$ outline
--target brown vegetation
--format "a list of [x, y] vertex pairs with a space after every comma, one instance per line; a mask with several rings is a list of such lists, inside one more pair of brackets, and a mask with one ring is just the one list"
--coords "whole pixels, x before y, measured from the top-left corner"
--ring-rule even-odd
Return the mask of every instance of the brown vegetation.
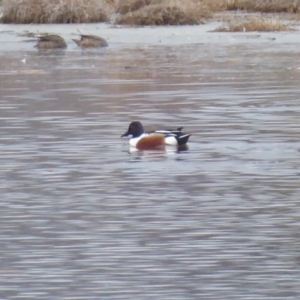
[[[121, 24], [136, 25], [171, 25], [194, 24], [200, 24], [203, 20], [212, 16], [216, 12], [235, 10], [239, 10], [251, 12], [274, 13], [286, 12], [289, 13], [300, 13], [300, 0], [179, 0], [175, 1], [169, 0], [115, 0], [117, 11], [121, 16], [117, 19], [117, 23]], [[277, 21], [255, 19], [247, 22], [246, 24], [249, 28], [256, 27], [260, 30], [264, 28], [267, 30], [289, 30], [288, 26], [281, 24]], [[239, 30], [240, 24], [236, 24], [236, 30]], [[229, 27], [234, 28], [234, 22]]]
[[[117, 24], [135, 25], [141, 26], [150, 25], [194, 25], [203, 23], [203, 19], [213, 16], [207, 6], [197, 1], [191, 0], [180, 1], [172, 0], [159, 1], [157, 0], [137, 0], [135, 1], [130, 1], [131, 5], [125, 7], [124, 3], [118, 9], [122, 14], [116, 21]], [[147, 5], [141, 6], [141, 2]]]
[[[124, 14], [136, 11], [144, 7], [152, 4], [153, 5], [157, 5], [166, 6], [170, 5], [171, 1], [165, 0], [117, 0], [116, 3], [117, 8], [116, 11], [117, 13]], [[177, 1], [172, 1], [172, 3], [177, 5], [175, 6], [182, 7], [188, 4], [189, 5], [193, 5], [197, 4], [202, 6], [203, 7], [204, 7], [211, 12], [223, 11], [227, 9], [227, 5], [228, 1], [226, 0], [179, 0]]]
[[169, 25], [200, 24], [206, 19], [212, 17], [213, 13], [231, 10], [239, 10], [251, 12], [274, 13], [286, 12], [300, 15], [300, 0], [0, 0], [1, 6], [3, 11], [2, 22], [7, 23], [61, 23], [106, 22], [110, 20], [114, 13], [118, 14], [116, 24], [140, 25]]
[[[193, 0], [177, 0], [177, 6], [183, 6], [188, 2], [192, 2], [206, 6], [212, 13], [215, 12], [230, 10], [245, 10], [251, 12], [276, 13], [284, 12], [291, 13], [296, 13], [300, 12], [300, 0]], [[118, 13], [123, 14], [135, 11], [140, 9], [151, 4], [160, 4], [162, 5], [167, 3], [167, 0], [115, 0], [116, 5]]]
[[255, 12], [270, 13], [279, 13], [283, 12], [292, 13], [296, 13], [300, 12], [300, 0], [221, 0], [219, 1], [227, 2], [227, 10], [243, 10]]
[[103, 0], [63, 0], [65, 1], [56, 0], [3, 0], [3, 11], [2, 22], [7, 23], [64, 23], [105, 22], [109, 20], [108, 14], [109, 8], [109, 4]]
[[120, 14], [124, 14], [138, 10], [140, 10], [139, 9], [154, 3], [155, 4], [153, 0], [126, 0], [124, 1], [120, 0], [119, 2], [118, 0], [116, 12]]
[[272, 19], [268, 19], [260, 17], [251, 17], [246, 19], [238, 19], [230, 21], [227, 25], [223, 26], [220, 27], [213, 31], [222, 32], [252, 32], [254, 31], [259, 32], [282, 31], [293, 31], [294, 29], [285, 24], [278, 20]]
[[228, 3], [232, 0], [199, 0], [199, 2], [208, 7], [208, 8], [211, 12], [215, 12], [226, 11], [228, 6]]

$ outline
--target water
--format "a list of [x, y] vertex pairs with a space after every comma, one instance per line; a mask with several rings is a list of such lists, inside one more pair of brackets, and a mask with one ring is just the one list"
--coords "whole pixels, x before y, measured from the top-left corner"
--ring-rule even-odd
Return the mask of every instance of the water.
[[[0, 185], [1, 190], [0, 213], [0, 297], [4, 299], [238, 299], [300, 299], [299, 255], [300, 245], [299, 225], [300, 159], [299, 125], [300, 103], [298, 54], [292, 45], [277, 44], [265, 38], [259, 41], [245, 37], [212, 34], [211, 42], [179, 44], [176, 39], [169, 42], [170, 33], [162, 43], [112, 43], [108, 49], [82, 51], [73, 46], [65, 52], [38, 53], [30, 44], [9, 44], [0, 53], [0, 115], [1, 133], [0, 140], [1, 162]], [[147, 128], [184, 126], [186, 132], [192, 133], [188, 150], [180, 152], [150, 151], [129, 153], [127, 141], [119, 137], [126, 131], [130, 121], [140, 119]], [[209, 32], [202, 38], [209, 41]], [[133, 34], [135, 29], [124, 29]]]

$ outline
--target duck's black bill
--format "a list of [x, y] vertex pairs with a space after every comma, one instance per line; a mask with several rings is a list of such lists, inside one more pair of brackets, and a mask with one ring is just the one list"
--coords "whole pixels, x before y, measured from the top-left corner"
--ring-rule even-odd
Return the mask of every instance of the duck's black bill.
[[124, 133], [122, 136], [121, 134], [121, 138], [124, 137], [125, 137], [129, 136], [129, 133], [128, 132]]

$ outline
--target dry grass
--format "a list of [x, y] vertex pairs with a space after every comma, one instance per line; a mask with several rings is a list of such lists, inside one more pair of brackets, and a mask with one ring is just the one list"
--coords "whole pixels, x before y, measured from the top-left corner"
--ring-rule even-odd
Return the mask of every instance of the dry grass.
[[28, 23], [78, 23], [105, 22], [109, 20], [108, 13], [111, 8], [110, 4], [104, 0], [66, 0], [62, 1], [58, 0], [3, 0], [3, 10], [2, 23], [19, 23], [23, 24]]
[[245, 10], [250, 12], [277, 13], [283, 12], [294, 13], [300, 16], [300, 0], [0, 0], [0, 3], [3, 11], [2, 22], [7, 23], [76, 23], [107, 22], [114, 12], [119, 13], [116, 24], [141, 25], [171, 25], [202, 24], [203, 20], [212, 17], [213, 13], [231, 10]]
[[226, 11], [228, 8], [228, 2], [231, 0], [199, 0], [199, 2], [206, 6], [211, 12], [215, 12]]
[[[195, 24], [201, 24], [203, 20], [211, 17], [213, 13], [231, 10], [245, 10], [250, 12], [275, 13], [283, 12], [294, 13], [300, 12], [300, 0], [176, 0], [115, 0], [116, 10], [121, 16], [117, 20], [117, 24], [137, 25], [141, 26], [146, 25], [172, 25]], [[272, 30], [288, 30], [287, 26], [276, 21], [271, 21], [265, 20], [264, 25], [262, 21], [254, 20], [253, 23], [249, 20], [249, 27], [254, 26], [265, 28]], [[278, 26], [276, 29], [276, 22]]]
[[[174, 0], [166, 0], [162, 1], [154, 0], [145, 0], [144, 3], [151, 1], [151, 3], [143, 6], [136, 10], [136, 6], [131, 6], [128, 12], [120, 16], [116, 21], [117, 24], [135, 25], [139, 26], [156, 25], [194, 25], [203, 23], [203, 19], [211, 17], [212, 15], [209, 9], [203, 4], [197, 1], [191, 0], [178, 1]], [[140, 5], [141, 0], [136, 0], [135, 5], [138, 1]], [[125, 12], [124, 8], [121, 12]]]
[[[125, 14], [127, 13], [136, 11], [146, 6], [153, 4], [159, 4], [163, 5], [164, 4], [168, 5], [167, 4], [168, 1], [162, 0], [115, 0], [115, 1], [117, 8], [116, 12], [121, 14]], [[212, 12], [223, 11], [227, 9], [227, 2], [230, 0], [179, 0], [175, 1], [177, 6], [184, 6], [188, 3], [198, 4], [204, 6]]]
[[279, 13], [283, 12], [292, 13], [296, 13], [300, 12], [300, 0], [221, 0], [219, 1], [227, 2], [227, 10], [244, 10], [253, 12], [274, 13]]
[[294, 29], [285, 24], [278, 20], [272, 19], [268, 19], [260, 17], [251, 17], [247, 19], [239, 19], [228, 22], [228, 24], [220, 27], [213, 31], [222, 32], [260, 32], [283, 31], [293, 31]]
[[151, 0], [120, 0], [119, 2], [118, 0], [116, 12], [120, 14], [125, 14], [136, 11], [140, 9], [153, 3], [155, 1]]
[[[204, 5], [209, 9], [211, 13], [229, 10], [244, 10], [253, 12], [274, 13], [286, 12], [289, 13], [296, 13], [300, 12], [300, 0], [195, 0], [192, 2]], [[115, 0], [114, 2], [117, 8], [117, 12], [121, 14], [125, 14], [129, 12], [133, 12], [151, 4], [163, 4], [168, 1], [160, 0]], [[188, 0], [176, 0], [178, 6], [184, 6], [186, 2], [191, 2]]]

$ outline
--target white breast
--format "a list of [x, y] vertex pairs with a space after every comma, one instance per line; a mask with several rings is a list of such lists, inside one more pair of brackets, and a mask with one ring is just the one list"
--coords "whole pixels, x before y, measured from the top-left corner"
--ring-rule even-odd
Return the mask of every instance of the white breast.
[[142, 134], [142, 135], [136, 138], [131, 138], [129, 141], [130, 146], [132, 147], [136, 147], [137, 143], [144, 137], [146, 136], [146, 134]]
[[173, 136], [167, 136], [165, 139], [165, 143], [168, 145], [177, 146], [178, 144], [178, 143], [175, 137]]

